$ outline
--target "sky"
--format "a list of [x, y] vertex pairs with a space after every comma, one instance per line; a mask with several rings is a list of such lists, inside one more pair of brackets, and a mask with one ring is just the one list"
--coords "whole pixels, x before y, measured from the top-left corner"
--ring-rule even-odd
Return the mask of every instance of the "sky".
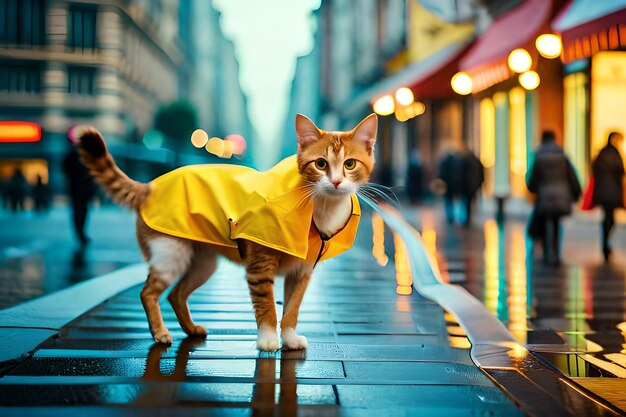
[[260, 168], [267, 168], [261, 161], [276, 161], [280, 151], [280, 137], [288, 108], [290, 89], [295, 69], [296, 57], [308, 54], [313, 46], [313, 23], [311, 12], [319, 7], [321, 0], [213, 0], [214, 7], [222, 13], [220, 22], [223, 33], [234, 42], [236, 55], [240, 64], [240, 82], [243, 90], [248, 98], [249, 114], [259, 140], [254, 148], [263, 153], [263, 158], [255, 158]]

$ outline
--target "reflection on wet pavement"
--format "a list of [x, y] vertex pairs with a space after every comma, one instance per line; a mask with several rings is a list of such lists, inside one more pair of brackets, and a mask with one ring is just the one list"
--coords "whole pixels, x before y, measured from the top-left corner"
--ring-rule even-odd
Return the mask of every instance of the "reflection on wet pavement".
[[107, 206], [91, 209], [88, 230], [92, 240], [86, 248], [82, 248], [74, 241], [69, 220], [70, 215], [65, 207], [54, 207], [49, 213], [37, 214], [30, 212], [12, 213], [0, 210], [0, 291], [0, 309], [8, 307], [67, 287], [90, 278], [102, 275], [130, 264], [141, 262], [142, 259], [134, 238], [134, 214], [122, 209]]
[[[483, 302], [487, 308], [502, 321], [519, 341], [527, 344], [570, 376], [613, 376], [626, 377], [626, 349], [624, 328], [626, 300], [626, 266], [617, 255], [609, 265], [601, 261], [598, 243], [598, 224], [586, 218], [566, 221], [564, 235], [564, 265], [557, 267], [544, 266], [541, 262], [541, 247], [535, 248], [526, 235], [525, 216], [512, 216], [502, 223], [487, 217], [480, 227], [463, 228], [447, 225], [437, 214], [436, 209], [424, 208], [419, 213], [412, 212], [414, 223], [426, 233], [431, 233], [434, 215], [439, 238], [437, 258], [443, 270], [447, 272], [452, 282], [460, 284]], [[621, 242], [621, 227], [617, 228], [615, 240]]]

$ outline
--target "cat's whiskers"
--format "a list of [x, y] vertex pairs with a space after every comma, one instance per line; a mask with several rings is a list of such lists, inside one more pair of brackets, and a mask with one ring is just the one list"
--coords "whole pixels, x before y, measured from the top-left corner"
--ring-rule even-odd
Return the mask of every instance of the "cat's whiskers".
[[369, 197], [378, 203], [380, 201], [385, 201], [396, 207], [400, 207], [400, 202], [397, 196], [393, 190], [389, 187], [378, 184], [368, 182], [359, 186], [357, 194], [366, 192]]

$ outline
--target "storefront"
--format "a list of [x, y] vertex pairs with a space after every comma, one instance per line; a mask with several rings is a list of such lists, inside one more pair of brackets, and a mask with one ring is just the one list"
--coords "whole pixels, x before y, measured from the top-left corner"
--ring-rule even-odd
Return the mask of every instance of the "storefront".
[[525, 181], [526, 174], [532, 163], [532, 153], [538, 144], [541, 130], [550, 129], [556, 133], [559, 143], [563, 142], [563, 111], [562, 64], [556, 59], [560, 53], [560, 41], [550, 33], [549, 22], [562, 5], [561, 1], [528, 0], [495, 20], [460, 61], [461, 76], [466, 78], [471, 87], [462, 91], [454, 88], [460, 94], [473, 93], [474, 113], [477, 119], [475, 132], [480, 148], [480, 158], [486, 169], [485, 193], [501, 199], [512, 197], [527, 197]]
[[48, 159], [42, 149], [42, 129], [39, 124], [25, 121], [0, 121], [0, 182], [4, 194], [10, 188], [10, 183], [25, 180], [25, 187], [31, 187], [38, 183], [49, 184], [49, 166]]
[[580, 175], [584, 183], [588, 180], [590, 163], [607, 141], [608, 133], [612, 131], [626, 132], [623, 99], [626, 95], [626, 0], [614, 0], [610, 2], [600, 2], [589, 0], [577, 0], [572, 2], [553, 20], [552, 29], [561, 35], [563, 43], [562, 61], [564, 65], [564, 105], [565, 147]]

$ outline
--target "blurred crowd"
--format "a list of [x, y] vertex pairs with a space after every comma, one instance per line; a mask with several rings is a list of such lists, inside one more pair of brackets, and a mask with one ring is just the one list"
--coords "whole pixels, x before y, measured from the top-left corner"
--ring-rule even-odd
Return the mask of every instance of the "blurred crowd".
[[32, 206], [35, 211], [40, 212], [48, 210], [50, 206], [52, 196], [48, 184], [44, 183], [43, 178], [38, 174], [34, 184], [30, 184], [25, 177], [21, 167], [17, 167], [11, 176], [6, 180], [0, 179], [0, 198], [3, 209], [15, 212], [21, 211], [26, 209], [28, 200], [32, 201]]
[[[579, 209], [585, 211], [600, 208], [602, 212], [600, 232], [601, 250], [605, 261], [609, 261], [612, 254], [611, 236], [614, 229], [616, 209], [625, 208], [624, 179], [625, 170], [621, 150], [624, 145], [624, 135], [614, 130], [608, 135], [606, 144], [591, 163], [591, 174], [583, 191], [573, 164], [557, 141], [556, 134], [550, 130], [542, 131], [540, 144], [534, 152], [534, 162], [527, 174], [526, 185], [534, 205], [527, 224], [527, 235], [542, 252], [542, 262], [547, 265], [557, 266], [561, 264], [562, 233], [561, 222], [563, 218], [572, 214], [574, 206], [580, 202]], [[449, 224], [458, 223], [466, 227], [472, 224], [472, 208], [484, 182], [484, 168], [479, 158], [463, 145], [459, 145], [444, 153], [438, 162], [438, 172], [431, 181], [426, 180], [428, 176], [420, 161], [419, 155], [413, 154], [409, 159], [406, 182], [406, 192], [411, 204], [420, 204], [429, 191], [443, 197], [446, 219]], [[502, 221], [504, 213], [500, 205], [496, 215]]]

